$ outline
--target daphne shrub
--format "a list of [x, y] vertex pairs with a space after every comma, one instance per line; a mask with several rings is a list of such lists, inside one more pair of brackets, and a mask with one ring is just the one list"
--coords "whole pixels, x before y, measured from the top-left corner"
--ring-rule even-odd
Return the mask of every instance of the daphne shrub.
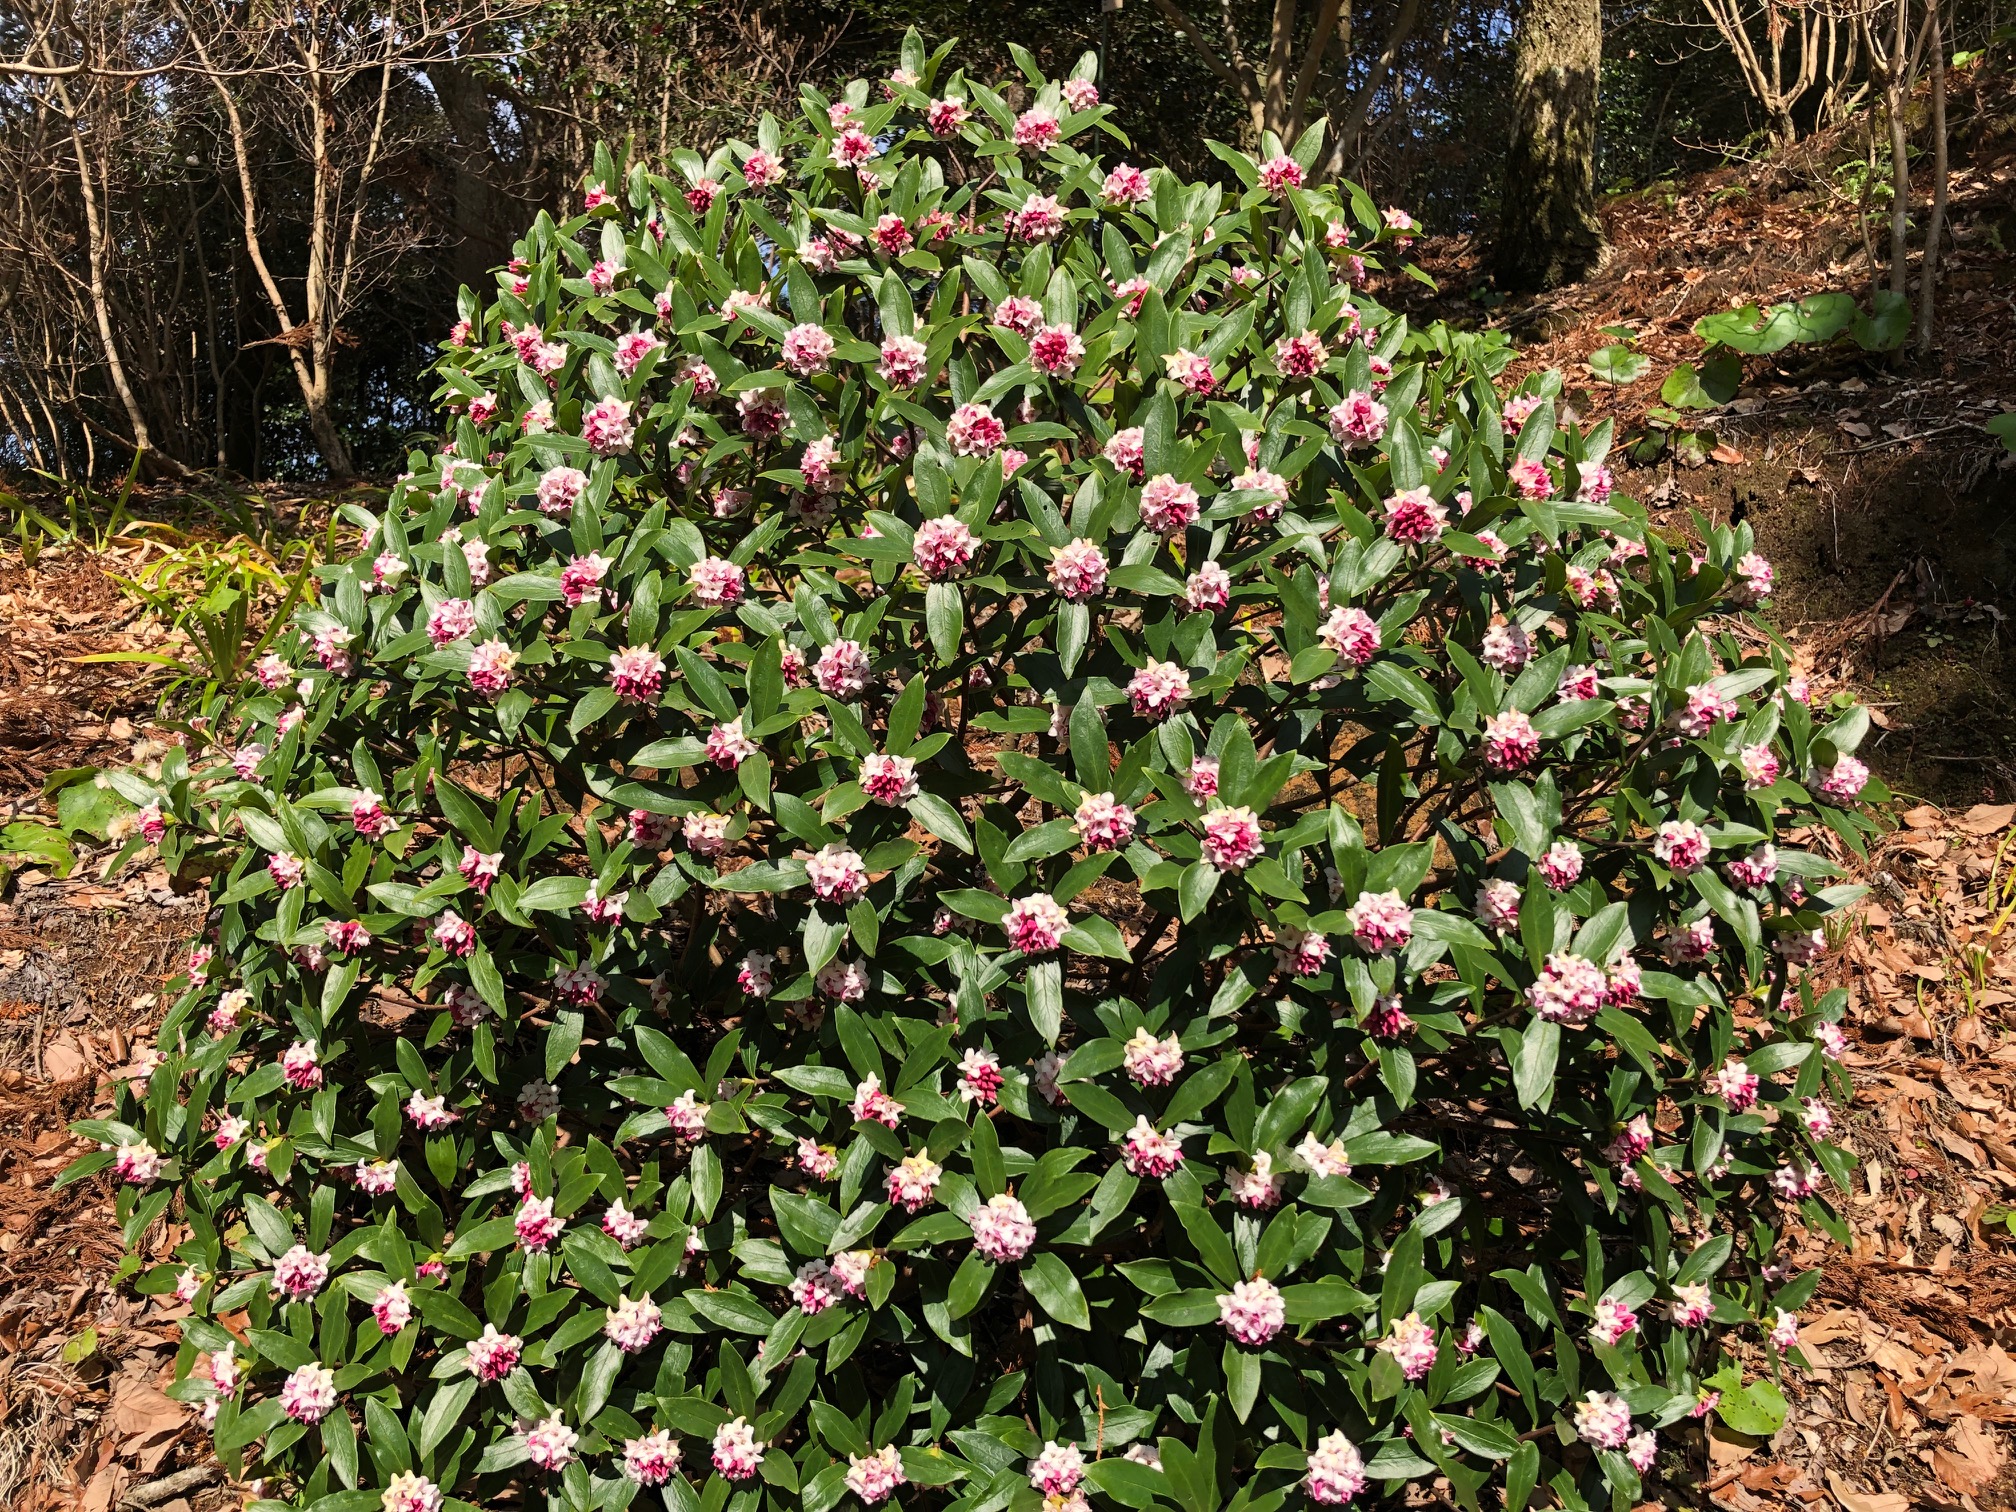
[[1831, 863], [1872, 831], [1861, 708], [1817, 706], [1754, 611], [1773, 585], [1746, 527], [1656, 530], [1605, 467], [1610, 425], [1576, 425], [1553, 374], [1502, 392], [1503, 340], [1404, 320], [1366, 289], [1401, 272], [1412, 221], [1347, 185], [1311, 185], [1323, 131], [1224, 159], [1224, 185], [1135, 166], [1089, 75], [985, 85], [911, 43], [903, 70], [658, 174], [598, 156], [580, 215], [539, 219], [491, 290], [468, 294], [437, 369], [451, 432], [372, 510], [345, 508], [364, 536], [245, 688], [217, 690], [159, 770], [110, 774], [140, 851], [210, 890], [210, 917], [144, 1083], [125, 1088], [67, 1180], [110, 1168], [129, 1243], [165, 1216], [183, 1227], [174, 1264], [125, 1273], [188, 1302], [175, 1388], [276, 1507], [407, 1512], [500, 1505], [822, 1512], [848, 1500], [987, 1512], [1104, 1507], [1210, 1512], [1375, 1500], [1440, 1477], [1462, 1504], [1630, 1505], [1667, 1429], [1712, 1409], [1755, 1431], [1817, 1278], [1783, 1271], [1787, 1225], [1831, 1229], [1849, 1157], [1827, 1138], [1844, 997], [1809, 983], [1847, 889]]

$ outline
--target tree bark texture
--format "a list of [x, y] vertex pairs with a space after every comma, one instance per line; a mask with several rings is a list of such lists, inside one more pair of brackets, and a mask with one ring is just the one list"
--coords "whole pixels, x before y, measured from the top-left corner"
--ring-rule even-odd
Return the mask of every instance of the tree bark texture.
[[477, 67], [461, 59], [442, 59], [430, 64], [425, 73], [435, 89], [450, 136], [448, 159], [451, 181], [455, 268], [459, 282], [479, 291], [486, 288], [488, 270], [509, 255], [509, 240], [500, 233], [491, 172], [497, 157], [489, 138], [490, 94]]
[[1595, 161], [1602, 28], [1600, 0], [1527, 0], [1519, 25], [1514, 56], [1513, 120], [1495, 268], [1501, 286], [1523, 293], [1546, 289], [1583, 278], [1597, 266], [1603, 250], [1603, 230], [1596, 214]]

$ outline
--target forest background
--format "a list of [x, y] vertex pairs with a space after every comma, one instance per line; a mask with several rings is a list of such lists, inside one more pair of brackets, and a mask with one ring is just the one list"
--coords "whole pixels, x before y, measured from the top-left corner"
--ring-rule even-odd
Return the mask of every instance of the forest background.
[[0, 179], [16, 191], [0, 198], [0, 469], [72, 479], [123, 475], [138, 451], [154, 481], [217, 473], [258, 481], [389, 475], [430, 420], [422, 372], [446, 330], [458, 285], [482, 286], [536, 210], [572, 205], [598, 139], [654, 162], [682, 146], [705, 152], [768, 109], [794, 112], [797, 91], [891, 68], [905, 27], [961, 38], [969, 68], [1013, 76], [1013, 43], [1058, 73], [1089, 48], [1102, 54], [1100, 87], [1132, 131], [1137, 155], [1193, 176], [1230, 176], [1211, 142], [1253, 146], [1264, 129], [1289, 137], [1319, 115], [1334, 122], [1321, 170], [1350, 177], [1438, 234], [1475, 233], [1484, 249], [1473, 288], [1449, 289], [1485, 320], [1501, 295], [1575, 279], [1601, 264], [1598, 195], [1669, 189], [1691, 171], [1788, 147], [1819, 129], [1848, 144], [1821, 177], [1863, 227], [1866, 283], [1904, 290], [1943, 213], [1943, 72], [1991, 50], [2007, 28], [2002, 0], [1766, 0], [1217, 0], [1023, 0], [986, 6], [956, 1], [472, 0], [450, 9], [413, 0], [312, 0], [286, 8], [205, 0], [34, 0], [0, 7]]

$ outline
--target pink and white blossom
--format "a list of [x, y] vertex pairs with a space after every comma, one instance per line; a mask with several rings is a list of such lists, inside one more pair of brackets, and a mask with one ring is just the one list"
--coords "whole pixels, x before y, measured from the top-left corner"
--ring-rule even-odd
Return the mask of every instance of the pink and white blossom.
[[295, 1369], [283, 1385], [280, 1395], [281, 1406], [286, 1415], [296, 1421], [312, 1425], [320, 1422], [336, 1406], [335, 1374], [333, 1370], [315, 1363], [307, 1363]]
[[1585, 1024], [1605, 1005], [1608, 980], [1602, 968], [1586, 958], [1572, 953], [1549, 954], [1534, 984], [1527, 990], [1527, 1001], [1539, 1018], [1572, 1026]]
[[963, 1052], [957, 1067], [959, 1074], [956, 1083], [962, 1102], [987, 1107], [995, 1104], [1004, 1081], [999, 1058], [985, 1048], [973, 1047]]
[[1613, 1299], [1603, 1298], [1596, 1301], [1590, 1332], [1591, 1337], [1603, 1344], [1613, 1346], [1638, 1328], [1638, 1320], [1631, 1308]]
[[1130, 1174], [1159, 1180], [1167, 1176], [1182, 1164], [1184, 1157], [1180, 1141], [1171, 1135], [1159, 1132], [1149, 1123], [1145, 1116], [1137, 1116], [1136, 1122], [1121, 1141], [1122, 1159]]
[[1063, 598], [1070, 602], [1082, 602], [1099, 594], [1105, 588], [1109, 565], [1097, 544], [1089, 540], [1077, 539], [1055, 549], [1048, 571], [1049, 580]]
[[1321, 1505], [1342, 1506], [1353, 1502], [1367, 1487], [1367, 1475], [1360, 1451], [1340, 1430], [1323, 1436], [1307, 1457], [1307, 1470], [1303, 1483], [1311, 1500]]
[[549, 1418], [521, 1426], [520, 1435], [530, 1462], [541, 1469], [551, 1472], [563, 1470], [577, 1458], [578, 1434], [564, 1424], [559, 1412], [555, 1411]]
[[1067, 1497], [1078, 1490], [1085, 1477], [1086, 1462], [1082, 1453], [1075, 1444], [1062, 1445], [1047, 1439], [1040, 1452], [1028, 1463], [1028, 1476], [1031, 1486], [1046, 1496]]
[[768, 1446], [756, 1440], [752, 1427], [745, 1417], [738, 1416], [717, 1430], [713, 1440], [711, 1458], [715, 1470], [730, 1481], [743, 1481], [753, 1478], [759, 1469], [764, 1449]]
[[1190, 680], [1186, 670], [1175, 664], [1150, 658], [1131, 678], [1127, 690], [1134, 712], [1141, 717], [1158, 720], [1167, 718], [1179, 710], [1190, 695]]
[[1143, 1025], [1137, 1028], [1123, 1046], [1123, 1067], [1128, 1075], [1141, 1086], [1159, 1086], [1171, 1083], [1183, 1065], [1184, 1053], [1178, 1037], [1172, 1034], [1165, 1039], [1159, 1039]]
[[1631, 1434], [1631, 1410], [1623, 1398], [1615, 1393], [1590, 1391], [1576, 1406], [1574, 1412], [1574, 1426], [1579, 1437], [1596, 1448], [1616, 1450], [1625, 1448]]
[[1362, 609], [1352, 606], [1339, 606], [1333, 609], [1319, 632], [1319, 640], [1338, 654], [1341, 659], [1361, 668], [1367, 665], [1382, 645], [1381, 633], [1376, 621]]
[[624, 1353], [635, 1354], [648, 1347], [661, 1331], [662, 1313], [657, 1304], [648, 1297], [633, 1299], [622, 1298], [606, 1312], [603, 1334]]
[[919, 791], [915, 762], [912, 758], [881, 753], [872, 753], [863, 758], [858, 782], [863, 792], [874, 802], [885, 807], [900, 806], [916, 796]]
[[327, 1282], [331, 1267], [329, 1254], [312, 1252], [305, 1245], [295, 1244], [274, 1262], [274, 1284], [291, 1301], [304, 1301], [316, 1295]]
[[1404, 1317], [1393, 1321], [1386, 1336], [1378, 1342], [1377, 1349], [1392, 1356], [1407, 1381], [1417, 1381], [1425, 1377], [1433, 1367], [1439, 1353], [1434, 1325], [1423, 1321], [1418, 1313], [1410, 1312]]
[[1022, 1202], [1011, 1194], [995, 1194], [972, 1213], [967, 1221], [973, 1232], [976, 1253], [996, 1264], [1012, 1263], [1021, 1259], [1028, 1253], [1036, 1238], [1036, 1227]]
[[1374, 399], [1371, 394], [1361, 390], [1353, 390], [1328, 411], [1328, 426], [1333, 440], [1339, 445], [1352, 448], [1374, 445], [1386, 434], [1388, 414], [1386, 405]]
[[1030, 956], [1045, 954], [1058, 948], [1069, 925], [1069, 914], [1046, 893], [1036, 893], [1014, 900], [1010, 905], [1002, 925], [1011, 948]]
[[1405, 947], [1412, 938], [1413, 910], [1397, 892], [1362, 893], [1346, 913], [1354, 940], [1361, 948], [1372, 954], [1388, 954]]
[[1269, 1342], [1287, 1322], [1285, 1301], [1278, 1287], [1264, 1278], [1257, 1277], [1236, 1283], [1230, 1292], [1217, 1296], [1221, 1323], [1232, 1337], [1241, 1344], [1256, 1347]]
[[1072, 826], [1090, 852], [1118, 850], [1130, 842], [1138, 825], [1136, 815], [1129, 806], [1121, 803], [1110, 793], [1089, 793], [1079, 802], [1072, 819]]
[[625, 1441], [622, 1460], [624, 1474], [642, 1486], [657, 1487], [668, 1483], [679, 1466], [681, 1454], [678, 1444], [666, 1430], [657, 1429], [642, 1437]]
[[1488, 717], [1483, 724], [1483, 748], [1485, 764], [1495, 772], [1508, 773], [1523, 770], [1537, 760], [1540, 749], [1540, 739], [1529, 716], [1515, 708]]
[[943, 1173], [942, 1167], [925, 1154], [913, 1154], [906, 1157], [890, 1170], [885, 1181], [885, 1188], [889, 1201], [914, 1214], [933, 1200], [937, 1184]]
[[1201, 844], [1204, 860], [1221, 871], [1242, 871], [1262, 855], [1264, 838], [1257, 816], [1250, 807], [1215, 807], [1204, 815], [1201, 824], [1203, 832]]
[[[929, 582], [943, 582], [963, 575], [971, 563], [980, 544], [965, 523], [956, 516], [946, 515], [926, 520], [914, 532], [913, 555], [920, 574]], [[987, 418], [997, 429], [1000, 422]]]
[[1678, 875], [1688, 875], [1698, 870], [1705, 864], [1709, 854], [1710, 844], [1707, 834], [1699, 825], [1687, 820], [1671, 820], [1661, 824], [1653, 840], [1652, 853], [1660, 863]]
[[890, 1445], [864, 1456], [850, 1455], [848, 1469], [843, 1478], [847, 1489], [855, 1494], [865, 1506], [876, 1506], [887, 1500], [898, 1488], [908, 1482], [898, 1448]]
[[1543, 880], [1549, 888], [1557, 892], [1566, 892], [1580, 881], [1584, 867], [1584, 857], [1580, 845], [1570, 839], [1553, 842], [1537, 864]]
[[523, 1341], [516, 1336], [500, 1333], [492, 1324], [486, 1324], [481, 1335], [467, 1344], [467, 1362], [470, 1373], [483, 1382], [500, 1381], [518, 1366]]
[[845, 638], [834, 640], [822, 649], [813, 668], [813, 679], [820, 691], [830, 696], [850, 701], [856, 698], [866, 689], [870, 672], [870, 661], [865, 649], [857, 642]]

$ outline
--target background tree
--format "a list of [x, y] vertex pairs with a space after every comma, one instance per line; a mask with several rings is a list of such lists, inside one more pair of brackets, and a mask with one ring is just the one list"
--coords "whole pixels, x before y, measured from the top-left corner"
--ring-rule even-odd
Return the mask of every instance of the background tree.
[[1788, 147], [1799, 135], [1798, 107], [1816, 87], [1824, 91], [1813, 121], [1827, 126], [1861, 93], [1848, 94], [1845, 87], [1859, 65], [1863, 5], [1835, 5], [1822, 0], [1786, 8], [1770, 0], [1753, 12], [1740, 0], [1701, 0], [1748, 89], [1768, 114], [1775, 144]]
[[1384, 46], [1359, 71], [1356, 67], [1354, 19], [1352, 0], [1323, 0], [1307, 18], [1296, 0], [1277, 0], [1265, 15], [1265, 29], [1251, 42], [1243, 35], [1233, 6], [1221, 4], [1219, 36], [1215, 42], [1177, 0], [1155, 0], [1156, 6], [1200, 53], [1214, 74], [1235, 92], [1246, 110], [1249, 142], [1271, 131], [1286, 141], [1294, 141], [1316, 113], [1328, 113], [1335, 129], [1317, 177], [1333, 176], [1343, 169], [1372, 104], [1420, 15], [1419, 0], [1399, 0], [1386, 22]]
[[[1926, 89], [1935, 56], [1988, 46], [2000, 17], [1988, 0], [1944, 4], [1935, 47], [1922, 7], [1849, 0], [1723, 12], [1745, 40], [1719, 31], [1705, 0], [1615, 0], [1598, 11], [1537, 1], [1526, 19], [1493, 0], [1148, 0], [1106, 16], [1079, 0], [1024, 0], [989, 8], [939, 0], [491, 0], [446, 14], [407, 0], [374, 11], [318, 0], [267, 28], [217, 0], [0, 0], [0, 175], [16, 192], [0, 198], [0, 468], [82, 476], [124, 471], [139, 449], [157, 474], [208, 470], [251, 478], [389, 474], [435, 421], [420, 380], [459, 285], [479, 288], [537, 207], [574, 205], [592, 141], [654, 168], [677, 146], [709, 152], [761, 111], [795, 112], [801, 86], [828, 89], [847, 74], [886, 77], [906, 27], [960, 42], [975, 71], [1017, 96], [1026, 84], [1011, 43], [1053, 74], [1103, 46], [1096, 87], [1125, 117], [1131, 157], [1230, 187], [1230, 171], [1209, 146], [1331, 122], [1312, 180], [1345, 175], [1439, 234], [1507, 227], [1508, 288], [1572, 279], [1594, 260], [1594, 193], [1641, 187], [1842, 119], [1866, 103], [1871, 218], [1925, 212], [1943, 180]], [[1874, 284], [1917, 278], [1919, 235], [1885, 258], [1881, 231], [1868, 238]], [[1512, 155], [1479, 149], [1518, 137]]]
[[1581, 278], [1596, 266], [1603, 252], [1603, 231], [1596, 214], [1596, 154], [1599, 80], [1602, 60], [1602, 18], [1600, 0], [1527, 0], [1519, 21], [1514, 60], [1511, 143], [1505, 170], [1505, 189], [1495, 267], [1501, 286], [1522, 291], [1546, 289]]

